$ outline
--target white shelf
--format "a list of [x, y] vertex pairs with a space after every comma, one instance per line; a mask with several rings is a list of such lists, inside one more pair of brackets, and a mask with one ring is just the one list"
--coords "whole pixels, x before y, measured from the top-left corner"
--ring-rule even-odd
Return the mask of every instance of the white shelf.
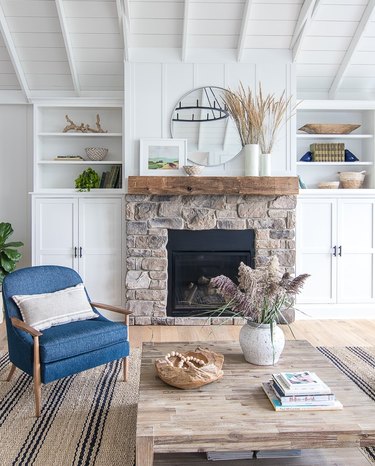
[[372, 166], [374, 162], [312, 162], [308, 162], [301, 161], [297, 162], [298, 167], [299, 166], [309, 166], [313, 167], [318, 166], [349, 166]]
[[120, 133], [73, 133], [45, 132], [41, 132], [43, 133], [38, 133], [38, 136], [43, 137], [120, 137], [123, 135]]
[[366, 139], [373, 138], [373, 134], [311, 134], [297, 133], [296, 137], [299, 139]]
[[64, 161], [56, 160], [46, 160], [42, 161], [39, 161], [38, 164], [45, 165], [59, 165], [57, 164], [65, 165], [69, 164], [74, 165], [122, 165], [121, 161], [100, 161], [78, 160], [73, 160], [75, 161], [69, 160]]

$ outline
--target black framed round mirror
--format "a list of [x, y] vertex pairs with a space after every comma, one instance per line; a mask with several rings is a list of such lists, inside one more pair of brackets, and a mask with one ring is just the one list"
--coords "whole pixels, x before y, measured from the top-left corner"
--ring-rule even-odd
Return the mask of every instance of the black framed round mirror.
[[222, 88], [213, 86], [206, 86], [190, 91], [180, 98], [174, 108], [171, 118], [171, 138], [187, 139], [187, 159], [193, 163], [205, 166], [215, 166], [224, 164], [233, 159], [242, 149], [241, 141], [235, 124], [228, 112], [223, 97], [226, 90]]

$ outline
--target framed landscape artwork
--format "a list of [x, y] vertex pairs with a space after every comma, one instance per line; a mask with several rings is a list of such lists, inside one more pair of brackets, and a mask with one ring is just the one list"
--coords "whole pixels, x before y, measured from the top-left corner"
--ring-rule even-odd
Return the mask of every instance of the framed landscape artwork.
[[187, 143], [187, 139], [142, 139], [140, 142], [140, 175], [143, 176], [148, 175], [155, 176], [170, 176], [183, 174], [183, 166], [186, 162]]

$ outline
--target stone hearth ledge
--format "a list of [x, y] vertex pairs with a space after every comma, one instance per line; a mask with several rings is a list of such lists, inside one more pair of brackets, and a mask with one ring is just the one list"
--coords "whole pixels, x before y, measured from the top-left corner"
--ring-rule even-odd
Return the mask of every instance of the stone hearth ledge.
[[[192, 317], [170, 317], [166, 315], [167, 289], [167, 253], [168, 229], [203, 230], [217, 229], [234, 230], [255, 229], [255, 266], [259, 267], [267, 265], [272, 255], [276, 254], [283, 269], [295, 274], [295, 219], [296, 195], [278, 196], [230, 195], [137, 195], [127, 194], [126, 199], [126, 228], [127, 232], [126, 247], [127, 254], [126, 265], [126, 297], [127, 305], [134, 313], [130, 323], [138, 325], [204, 325], [208, 319]], [[242, 318], [225, 319], [226, 323], [239, 324], [243, 322]], [[210, 318], [209, 322], [214, 325], [223, 323], [223, 318]]]

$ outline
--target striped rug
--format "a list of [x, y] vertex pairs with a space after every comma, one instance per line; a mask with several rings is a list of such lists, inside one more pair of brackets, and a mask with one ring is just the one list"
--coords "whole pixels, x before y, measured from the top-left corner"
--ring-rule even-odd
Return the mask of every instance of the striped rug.
[[42, 386], [42, 414], [38, 419], [34, 417], [34, 401], [32, 379], [21, 371], [17, 370], [11, 382], [5, 382], [10, 366], [7, 354], [0, 358], [0, 465], [78, 466], [100, 465], [107, 466], [134, 466], [136, 411], [138, 396], [140, 357], [140, 350], [135, 349], [130, 357], [129, 380], [126, 384], [122, 382], [122, 363], [118, 361]]
[[[359, 386], [362, 391], [374, 401], [375, 401], [375, 347], [363, 347], [349, 346], [347, 347], [318, 347], [318, 350], [323, 354], [348, 377]], [[375, 464], [375, 447], [362, 448], [362, 450], [370, 461]]]
[[[121, 363], [116, 362], [48, 384], [42, 388], [43, 406], [39, 420], [34, 417], [34, 401], [31, 378], [17, 370], [11, 382], [5, 382], [10, 365], [7, 354], [0, 358], [0, 466], [35, 466], [134, 466], [134, 460], [136, 417], [136, 406], [138, 394], [140, 359], [140, 350], [134, 350], [130, 359], [129, 383], [122, 383]], [[375, 347], [339, 347], [335, 348], [319, 347], [318, 349], [363, 390], [375, 402]], [[375, 464], [375, 448], [363, 448], [369, 460]]]

